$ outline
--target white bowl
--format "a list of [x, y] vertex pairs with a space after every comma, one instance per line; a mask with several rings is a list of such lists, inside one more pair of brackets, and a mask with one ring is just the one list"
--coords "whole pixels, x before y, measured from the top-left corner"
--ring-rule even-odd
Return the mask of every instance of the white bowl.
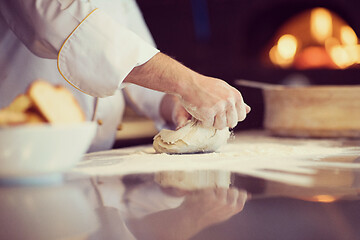
[[0, 128], [0, 178], [16, 178], [37, 177], [48, 174], [60, 173], [73, 167], [82, 159], [83, 155], [88, 149], [95, 135], [97, 126], [95, 122], [83, 122], [85, 123], [64, 124], [50, 125], [52, 124], [32, 125], [28, 125], [5, 127]]

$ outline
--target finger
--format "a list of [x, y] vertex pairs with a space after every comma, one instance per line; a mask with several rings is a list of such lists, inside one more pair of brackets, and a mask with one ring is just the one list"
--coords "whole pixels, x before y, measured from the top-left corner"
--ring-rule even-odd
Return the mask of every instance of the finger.
[[215, 118], [214, 125], [214, 126], [216, 129], [220, 129], [220, 130], [225, 128], [227, 126], [227, 122], [226, 113], [224, 112], [219, 113]]
[[227, 200], [227, 190], [223, 188], [215, 188], [215, 196], [216, 196], [218, 200]]
[[215, 117], [209, 117], [211, 118], [206, 118], [206, 119], [201, 121], [202, 126], [210, 128], [211, 127], [213, 127], [215, 121]]
[[183, 109], [178, 112], [178, 114], [173, 118], [175, 118], [174, 120], [176, 127], [176, 129], [178, 129], [184, 126], [188, 121], [191, 117], [191, 115], [184, 109]]
[[236, 105], [237, 114], [238, 118], [238, 121], [243, 121], [246, 117], [246, 110], [245, 103], [243, 102], [237, 102]]
[[251, 107], [245, 103], [246, 112], [247, 114], [251, 111]]
[[233, 128], [237, 125], [238, 121], [237, 110], [236, 112], [235, 104], [231, 104], [229, 108], [228, 108], [226, 112], [227, 126], [231, 128]]
[[230, 188], [228, 191], [227, 199], [227, 203], [231, 206], [236, 206], [237, 204], [237, 203], [239, 192], [238, 190], [234, 188]]
[[237, 204], [237, 208], [239, 208], [240, 212], [244, 207], [245, 203], [247, 199], [247, 195], [248, 196], [246, 191], [240, 190], [238, 191], [239, 195], [238, 193]]
[[185, 126], [187, 122], [188, 119], [186, 118], [180, 118], [182, 119], [178, 119], [176, 125], [176, 130], [177, 130]]
[[204, 189], [200, 191], [199, 190], [199, 194], [200, 194], [206, 198], [204, 199], [206, 199], [210, 200], [208, 201], [216, 199], [216, 191], [213, 191], [215, 190], [211, 188], [208, 188]]
[[202, 113], [198, 115], [203, 117], [202, 118], [198, 117], [197, 117], [194, 115], [193, 115], [196, 119], [200, 121], [203, 127], [207, 127], [209, 128], [213, 127], [215, 122], [215, 118], [216, 116], [214, 111], [208, 111], [204, 112], [200, 112]]

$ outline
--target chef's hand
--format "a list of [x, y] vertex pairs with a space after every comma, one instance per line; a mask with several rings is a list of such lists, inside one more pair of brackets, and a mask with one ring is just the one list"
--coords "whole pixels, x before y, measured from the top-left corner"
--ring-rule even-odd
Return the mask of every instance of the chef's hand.
[[230, 218], [243, 210], [245, 203], [247, 199], [247, 192], [234, 188], [212, 188], [210, 189], [204, 189], [193, 193], [186, 196], [184, 201], [179, 208], [183, 208], [191, 217], [192, 221], [197, 221], [195, 225], [201, 226], [201, 229], [214, 224], [222, 222]]
[[244, 103], [240, 92], [225, 82], [219, 79], [208, 77], [198, 74], [195, 84], [187, 91], [185, 91], [183, 95], [177, 96], [169, 94], [166, 94], [162, 100], [160, 109], [162, 115], [167, 122], [174, 125], [177, 129], [185, 125], [185, 124], [191, 117], [191, 115], [202, 122], [204, 126], [213, 126], [218, 129], [222, 129], [226, 127], [234, 128], [238, 122], [244, 120], [246, 116], [246, 114], [250, 112], [250, 107]]
[[[180, 99], [182, 105], [191, 115], [202, 122], [204, 126], [209, 127], [213, 126], [218, 129], [222, 129], [226, 127], [234, 128], [239, 121], [243, 121], [250, 109], [244, 102], [240, 92], [222, 80], [202, 75], [188, 68], [177, 61], [161, 53], [158, 53], [145, 63], [133, 69], [123, 81], [132, 83], [155, 90], [164, 92], [176, 96]], [[181, 124], [183, 120], [178, 119], [176, 124]]]
[[168, 124], [172, 125], [177, 129], [183, 127], [186, 123], [191, 117], [191, 116], [186, 110], [183, 106], [179, 98], [179, 97], [173, 95], [167, 94], [165, 94], [161, 102], [160, 109], [160, 111], [162, 116]]
[[218, 129], [222, 129], [226, 127], [234, 128], [239, 121], [243, 121], [246, 117], [246, 114], [250, 112], [250, 107], [244, 103], [241, 93], [239, 91], [222, 80], [206, 76], [193, 72], [193, 78], [192, 82], [186, 90], [181, 93], [181, 100], [183, 105], [188, 112], [197, 119], [201, 121], [203, 125], [209, 127], [213, 126]]

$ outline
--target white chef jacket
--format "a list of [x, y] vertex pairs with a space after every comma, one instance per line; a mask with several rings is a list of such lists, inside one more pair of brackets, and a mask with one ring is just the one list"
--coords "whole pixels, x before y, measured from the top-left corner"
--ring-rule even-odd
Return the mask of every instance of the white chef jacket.
[[[114, 141], [116, 130], [122, 119], [125, 99], [130, 99], [137, 109], [147, 116], [153, 118], [159, 128], [164, 124], [164, 120], [160, 117], [159, 108], [163, 93], [144, 88], [131, 84], [126, 85], [123, 80], [133, 68], [144, 63], [154, 56], [158, 51], [148, 30], [135, 0], [0, 0], [0, 108], [6, 106], [19, 94], [25, 92], [29, 84], [36, 79], [40, 78], [55, 84], [61, 84], [71, 90], [85, 112], [87, 120], [92, 120], [103, 123], [98, 127], [97, 134], [89, 151], [101, 150], [110, 148]], [[121, 90], [125, 85], [125, 90]]]

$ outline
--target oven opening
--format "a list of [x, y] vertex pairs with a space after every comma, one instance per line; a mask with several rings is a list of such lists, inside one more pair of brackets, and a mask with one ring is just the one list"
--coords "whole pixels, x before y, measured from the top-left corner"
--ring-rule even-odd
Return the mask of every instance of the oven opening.
[[344, 69], [357, 67], [360, 62], [360, 47], [358, 38], [354, 30], [339, 16], [335, 13], [325, 8], [313, 8], [300, 13], [294, 16], [282, 25], [276, 32], [273, 38], [263, 52], [262, 62], [265, 66], [286, 69], [295, 69], [300, 70], [321, 68], [326, 69]]

